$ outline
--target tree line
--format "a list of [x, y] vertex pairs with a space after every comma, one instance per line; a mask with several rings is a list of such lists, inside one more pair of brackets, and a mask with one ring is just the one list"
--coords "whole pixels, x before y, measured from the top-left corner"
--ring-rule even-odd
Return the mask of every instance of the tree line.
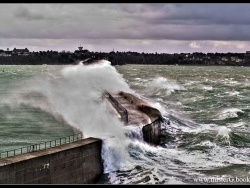
[[48, 51], [46, 52], [32, 52], [28, 55], [20, 55], [4, 56], [0, 56], [0, 64], [5, 65], [40, 65], [44, 64], [53, 65], [58, 65], [75, 64], [80, 61], [87, 59], [96, 60], [104, 59], [110, 61], [112, 66], [113, 65], [138, 64], [167, 65], [213, 65], [246, 66], [250, 66], [250, 55], [247, 53], [207, 53], [209, 54], [194, 52], [196, 53], [188, 53], [172, 54], [160, 53], [162, 54], [154, 53], [149, 53], [127, 52], [115, 52], [113, 51], [108, 53], [102, 52], [94, 52], [84, 51], [84, 53], [75, 53], [65, 52], [57, 53]]

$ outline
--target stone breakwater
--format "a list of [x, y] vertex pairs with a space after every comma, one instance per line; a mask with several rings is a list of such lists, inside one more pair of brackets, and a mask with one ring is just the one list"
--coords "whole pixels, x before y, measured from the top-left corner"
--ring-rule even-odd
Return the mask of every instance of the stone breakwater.
[[144, 141], [148, 142], [150, 144], [156, 145], [160, 143], [161, 127], [161, 122], [163, 121], [162, 116], [159, 110], [151, 106], [146, 102], [144, 101], [132, 94], [121, 91], [117, 93], [113, 93], [111, 94], [106, 91], [104, 93], [104, 98], [111, 103], [114, 110], [120, 115], [120, 119], [124, 122], [125, 126], [128, 125], [138, 126], [142, 128], [143, 136]]

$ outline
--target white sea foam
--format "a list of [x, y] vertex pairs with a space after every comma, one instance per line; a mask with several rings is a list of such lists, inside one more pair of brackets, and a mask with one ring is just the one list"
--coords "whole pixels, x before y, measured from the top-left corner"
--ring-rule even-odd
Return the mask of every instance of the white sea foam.
[[219, 112], [217, 115], [217, 118], [213, 119], [216, 120], [222, 120], [232, 118], [237, 118], [238, 116], [237, 112], [238, 113], [244, 113], [241, 109], [235, 108], [225, 108], [227, 109], [223, 109], [220, 111]]
[[238, 81], [233, 80], [233, 78], [227, 79], [227, 77], [224, 81], [224, 84], [231, 86], [234, 86], [240, 84]]
[[215, 136], [222, 138], [224, 142], [225, 143], [230, 144], [230, 135], [231, 129], [225, 126], [220, 126], [219, 128], [218, 126], [217, 135]]
[[103, 141], [102, 150], [102, 157], [103, 161], [104, 173], [111, 173], [122, 169], [124, 170], [132, 168], [130, 165], [131, 165], [130, 159], [131, 161], [131, 159], [128, 152], [128, 139], [114, 136], [112, 137], [108, 137], [106, 138], [102, 137]]
[[181, 85], [172, 80], [162, 77], [155, 77], [154, 79], [150, 81], [147, 85], [147, 89], [148, 88], [153, 91], [157, 91], [156, 92], [159, 90], [164, 89], [167, 95], [171, 94], [173, 92], [180, 90], [185, 90], [185, 88]]
[[220, 136], [229, 138], [229, 134], [231, 131], [231, 129], [226, 127], [227, 126], [219, 126], [217, 132], [218, 130], [217, 136]]
[[226, 91], [225, 93], [229, 95], [229, 96], [233, 96], [241, 94], [240, 93], [240, 92], [233, 90], [231, 91]]
[[209, 90], [207, 91], [213, 90], [213, 87], [211, 86], [203, 86], [204, 91], [205, 90]]

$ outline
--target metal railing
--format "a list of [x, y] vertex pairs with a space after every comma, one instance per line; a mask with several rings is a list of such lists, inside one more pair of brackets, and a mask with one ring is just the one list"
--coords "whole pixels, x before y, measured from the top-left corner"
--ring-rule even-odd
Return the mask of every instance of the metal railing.
[[106, 93], [114, 106], [117, 110], [121, 116], [121, 120], [127, 124], [128, 122], [128, 113], [126, 109], [110, 94], [107, 92]]
[[18, 155], [26, 153], [28, 153], [42, 150], [54, 147], [69, 143], [77, 141], [82, 139], [82, 133], [77, 133], [79, 134], [72, 135], [54, 140], [41, 143], [35, 144], [20, 148], [12, 150], [6, 151], [0, 153], [0, 159]]

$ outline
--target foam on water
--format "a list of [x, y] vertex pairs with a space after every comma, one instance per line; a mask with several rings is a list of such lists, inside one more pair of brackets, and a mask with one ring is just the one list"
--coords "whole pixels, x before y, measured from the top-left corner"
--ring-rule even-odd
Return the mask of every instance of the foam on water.
[[159, 76], [154, 78], [147, 84], [147, 88], [150, 90], [154, 91], [155, 92], [160, 91], [162, 89], [164, 90], [167, 95], [168, 95], [178, 90], [185, 90], [185, 88], [181, 85], [172, 80]]
[[213, 87], [211, 86], [203, 86], [204, 91], [205, 90], [209, 90], [207, 91], [213, 90]]
[[233, 90], [234, 91], [230, 91], [224, 92], [230, 96], [233, 96], [241, 94], [240, 93], [240, 92]]
[[238, 113], [244, 113], [241, 109], [235, 108], [228, 108], [220, 110], [218, 114], [217, 113], [217, 118], [213, 119], [216, 120], [222, 120], [232, 118], [236, 118], [238, 117]]

